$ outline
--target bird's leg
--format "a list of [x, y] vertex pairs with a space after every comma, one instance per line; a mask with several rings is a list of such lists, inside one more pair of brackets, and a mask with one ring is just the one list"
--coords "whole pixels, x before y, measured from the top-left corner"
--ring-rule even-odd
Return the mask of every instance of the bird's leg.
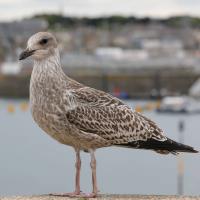
[[95, 194], [97, 194], [98, 190], [97, 188], [97, 184], [96, 169], [96, 161], [94, 151], [92, 151], [91, 154], [91, 161], [90, 165], [92, 170], [92, 178], [93, 192]]
[[90, 152], [91, 158], [91, 162], [90, 164], [92, 172], [92, 182], [93, 188], [92, 193], [87, 196], [89, 197], [96, 197], [98, 192], [97, 183], [96, 168], [96, 161], [95, 157], [94, 150], [91, 150]]
[[53, 194], [54, 196], [71, 197], [79, 197], [88, 198], [92, 198], [96, 197], [98, 192], [97, 185], [96, 168], [96, 161], [95, 157], [94, 150], [91, 150], [90, 152], [91, 158], [91, 162], [90, 164], [92, 172], [92, 182], [93, 188], [92, 193], [88, 194], [82, 193], [80, 190], [80, 172], [81, 166], [80, 151], [78, 150], [76, 150], [76, 165], [75, 163], [76, 170], [75, 187], [75, 191], [71, 193], [57, 194]]
[[91, 150], [90, 152], [91, 158], [91, 162], [90, 164], [92, 172], [92, 182], [93, 188], [92, 193], [88, 194], [82, 193], [80, 190], [80, 170], [81, 166], [80, 153], [79, 151], [76, 151], [76, 178], [75, 183], [76, 181], [75, 188], [75, 192], [71, 193], [67, 193], [67, 196], [74, 197], [92, 198], [96, 197], [98, 192], [97, 185], [96, 168], [96, 161], [95, 157], [94, 150]]
[[76, 151], [76, 161], [75, 166], [76, 170], [75, 183], [75, 191], [70, 193], [56, 194], [52, 194], [50, 195], [57, 196], [63, 196], [63, 197], [67, 196], [74, 197], [79, 196], [81, 192], [80, 189], [80, 175], [81, 165], [80, 150], [76, 150], [78, 149], [74, 150]]
[[96, 169], [96, 161], [95, 157], [94, 150], [90, 150], [91, 160], [90, 164], [92, 172], [92, 183], [93, 187], [92, 192], [93, 193], [87, 194], [81, 192], [78, 196], [77, 194], [76, 197], [91, 198], [95, 198], [97, 195], [98, 191], [97, 184]]
[[81, 163], [80, 154], [80, 150], [76, 150], [76, 161], [75, 166], [76, 170], [75, 185], [75, 192], [73, 193], [77, 194], [80, 194], [80, 177]]
[[80, 150], [75, 150], [76, 152], [76, 161], [75, 166], [76, 170], [75, 181], [75, 191], [71, 193], [66, 193], [67, 196], [75, 196], [79, 195], [81, 191], [80, 190], [80, 175], [81, 165]]

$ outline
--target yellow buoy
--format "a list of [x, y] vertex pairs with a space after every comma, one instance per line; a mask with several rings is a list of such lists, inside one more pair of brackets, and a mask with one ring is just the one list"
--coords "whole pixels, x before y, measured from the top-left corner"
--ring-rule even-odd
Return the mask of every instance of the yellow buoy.
[[14, 113], [15, 112], [15, 108], [14, 105], [10, 104], [7, 106], [7, 111], [10, 113]]
[[23, 111], [27, 111], [28, 109], [28, 103], [26, 102], [24, 102], [20, 104], [20, 109]]
[[145, 106], [145, 110], [150, 111], [154, 109], [154, 107], [152, 103], [147, 103]]
[[137, 105], [135, 108], [136, 112], [142, 112], [143, 109], [142, 108], [140, 105]]
[[159, 109], [161, 105], [161, 101], [157, 101], [156, 104], [156, 108]]

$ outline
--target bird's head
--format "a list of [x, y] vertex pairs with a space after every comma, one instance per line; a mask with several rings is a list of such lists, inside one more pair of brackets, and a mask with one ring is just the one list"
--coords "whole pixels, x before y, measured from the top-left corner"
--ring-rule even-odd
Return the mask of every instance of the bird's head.
[[56, 39], [51, 33], [47, 32], [39, 32], [30, 37], [27, 43], [27, 47], [19, 56], [19, 60], [21, 60], [26, 59], [26, 58], [31, 56], [34, 60], [40, 60], [45, 59], [54, 54], [57, 47], [57, 43]]

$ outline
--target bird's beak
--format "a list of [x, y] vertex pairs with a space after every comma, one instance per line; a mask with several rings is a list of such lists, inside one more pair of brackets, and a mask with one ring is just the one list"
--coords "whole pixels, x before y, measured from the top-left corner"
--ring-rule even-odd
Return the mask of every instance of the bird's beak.
[[32, 55], [34, 55], [32, 54], [36, 51], [35, 50], [31, 50], [27, 49], [23, 51], [19, 56], [19, 60], [23, 60]]

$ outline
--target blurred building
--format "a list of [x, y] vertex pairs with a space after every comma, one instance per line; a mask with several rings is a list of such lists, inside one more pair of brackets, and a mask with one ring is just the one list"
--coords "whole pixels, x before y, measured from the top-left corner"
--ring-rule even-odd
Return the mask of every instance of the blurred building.
[[[43, 19], [36, 18], [7, 23], [0, 23], [0, 71], [5, 75], [19, 76], [16, 79], [20, 85], [20, 89], [26, 82], [26, 88], [28, 88], [29, 79], [32, 69], [32, 62], [28, 59], [19, 63], [11, 69], [10, 62], [17, 61], [17, 56], [26, 45], [27, 40], [34, 32], [49, 30], [55, 34], [58, 39], [62, 65], [66, 73], [79, 81], [87, 85], [102, 89], [111, 93], [123, 93], [130, 97], [142, 97], [187, 94], [189, 89], [196, 79], [200, 77], [200, 31], [194, 27], [176, 26], [170, 26], [165, 22], [151, 21], [148, 23], [141, 21], [124, 23], [108, 22], [104, 19], [82, 19], [64, 18], [56, 16], [60, 21], [56, 22], [54, 26]], [[23, 91], [23, 95], [27, 95], [28, 92]], [[11, 89], [10, 81], [7, 81]], [[0, 79], [5, 82], [1, 75]], [[24, 81], [19, 81], [23, 77]], [[99, 21], [104, 20], [103, 24]]]
[[13, 60], [16, 59], [17, 55], [17, 50], [20, 46], [24, 45], [28, 38], [33, 34], [39, 31], [43, 31], [47, 29], [48, 25], [46, 21], [37, 19], [26, 19], [26, 20], [11, 22], [0, 22], [0, 45], [1, 49], [4, 49], [5, 55], [6, 56], [5, 58], [6, 60], [8, 56], [10, 60], [12, 58]]

